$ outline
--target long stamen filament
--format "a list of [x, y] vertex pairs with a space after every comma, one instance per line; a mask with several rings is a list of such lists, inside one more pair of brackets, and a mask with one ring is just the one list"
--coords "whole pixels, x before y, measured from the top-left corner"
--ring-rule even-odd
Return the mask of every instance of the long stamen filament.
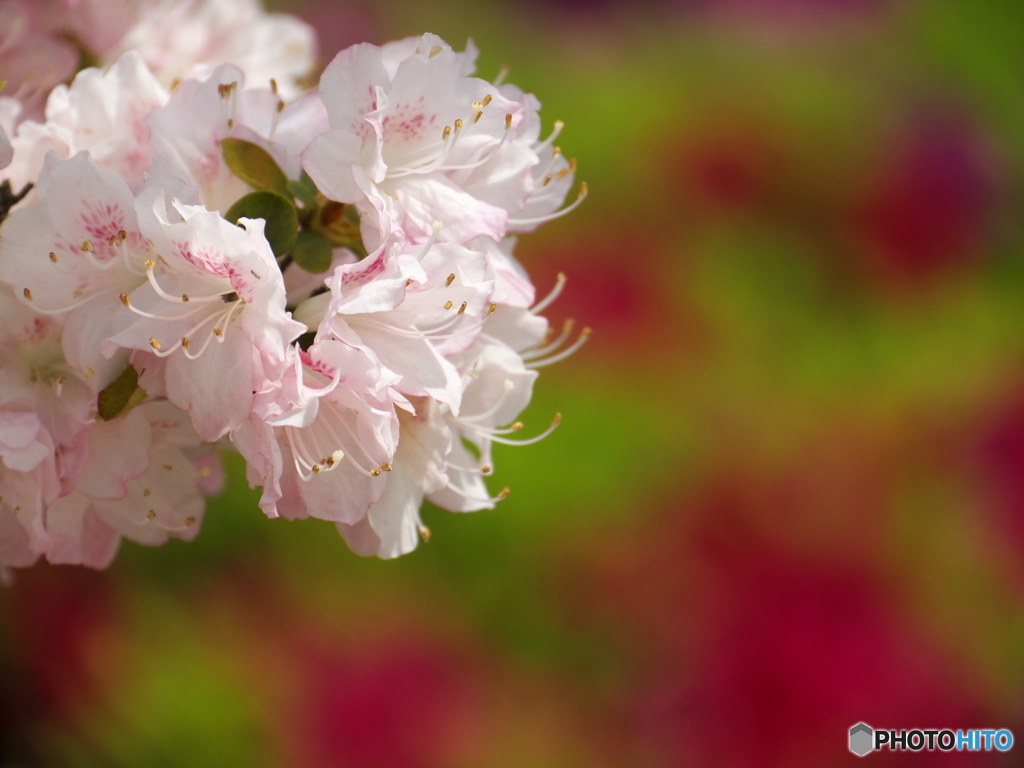
[[486, 504], [490, 504], [502, 501], [509, 495], [510, 489], [506, 486], [496, 497], [481, 498], [463, 491], [451, 484], [448, 484], [447, 489], [470, 501]]
[[129, 256], [129, 249], [127, 245], [127, 240], [128, 236], [125, 230], [119, 230], [116, 239], [111, 237], [112, 245], [115, 245], [122, 258], [125, 268], [131, 273], [140, 276], [145, 273], [139, 270], [131, 264]]
[[449, 461], [445, 461], [446, 468], [470, 474], [478, 474], [484, 476], [488, 476], [493, 474], [493, 468], [489, 465], [485, 464], [478, 467], [469, 467]]
[[147, 278], [156, 293], [167, 301], [177, 303], [206, 302], [223, 301], [225, 297], [233, 295], [235, 291], [227, 291], [209, 296], [193, 297], [183, 294], [180, 296], [175, 296], [164, 291], [157, 282], [154, 271], [155, 264], [152, 260], [146, 261], [146, 270]]
[[[542, 172], [534, 175], [544, 178], [550, 175], [559, 157], [561, 157], [561, 149], [556, 146], [549, 161], [549, 162]], [[550, 183], [550, 178], [547, 178], [542, 184], [542, 186], [546, 186], [549, 181]]]
[[102, 290], [98, 292], [62, 308], [46, 309], [40, 307], [35, 303], [32, 295], [30, 289], [26, 288], [19, 294], [15, 293], [19, 300], [37, 312], [44, 315], [60, 315], [71, 311], [109, 292], [108, 290]]
[[481, 319], [469, 326], [457, 332], [448, 334], [437, 333], [446, 329], [457, 323], [466, 310], [467, 305], [465, 301], [456, 313], [455, 317], [436, 327], [428, 330], [419, 332], [405, 329], [376, 320], [364, 319], [360, 322], [373, 325], [389, 332], [408, 338], [420, 339], [425, 338], [431, 341], [439, 341], [460, 337], [478, 330], [496, 309], [496, 305], [492, 303]]
[[[197, 359], [205, 352], [214, 337], [218, 337], [222, 343], [224, 335], [231, 317], [238, 305], [245, 302], [239, 300], [225, 310], [209, 314], [185, 333], [181, 339], [167, 349], [163, 349], [156, 340], [151, 340], [152, 351], [159, 357], [166, 357], [183, 347], [185, 355], [190, 359]], [[214, 321], [214, 327], [207, 336], [199, 352], [191, 354], [191, 337], [204, 326], [212, 320]], [[217, 325], [222, 318], [224, 319], [223, 327]]]
[[118, 262], [116, 258], [113, 258], [104, 263], [99, 262], [93, 254], [92, 245], [88, 238], [83, 238], [80, 249], [88, 263], [95, 269], [99, 271], [107, 271], [117, 265]]
[[[340, 410], [339, 406], [332, 401], [326, 400], [329, 409], [332, 409], [338, 420], [355, 441], [356, 444], [362, 451], [372, 462], [373, 458], [352, 429], [345, 420]], [[382, 472], [391, 470], [390, 464], [384, 464], [373, 470], [367, 470], [358, 463], [355, 460], [350, 454], [346, 456], [360, 472], [368, 476], [373, 477], [379, 476]], [[333, 437], [334, 437], [340, 445], [342, 442], [337, 436], [329, 422], [324, 423]]]
[[443, 227], [443, 222], [435, 220], [432, 226], [432, 232], [429, 238], [422, 248], [420, 253], [417, 258], [421, 262], [429, 252], [436, 241], [439, 234]]
[[203, 354], [213, 338], [216, 337], [218, 343], [223, 344], [226, 337], [226, 331], [229, 325], [235, 310], [243, 302], [239, 300], [232, 305], [226, 313], [223, 323], [219, 326], [215, 325], [211, 332], [208, 336], [199, 352], [194, 355], [191, 354], [189, 347], [185, 342], [185, 338], [183, 338], [181, 343], [184, 348], [184, 355], [190, 359], [196, 359]]
[[433, 160], [425, 161], [424, 165], [412, 167], [404, 167], [392, 170], [388, 169], [387, 178], [397, 178], [415, 174], [428, 173], [438, 169], [444, 162], [450, 154], [462, 133], [463, 120], [457, 119], [451, 132], [446, 129], [444, 137], [444, 146]]
[[130, 297], [124, 293], [120, 293], [119, 297], [123, 305], [134, 313], [147, 318], [161, 320], [168, 320], [172, 321], [182, 319], [191, 316], [207, 309], [206, 307], [198, 306], [178, 316], [166, 316], [153, 314], [140, 309], [130, 303]]
[[543, 299], [532, 307], [529, 311], [533, 314], [538, 314], [543, 311], [558, 298], [564, 287], [567, 280], [566, 274], [560, 272], [557, 276], [555, 285], [549, 294]]
[[[561, 414], [556, 414], [550, 426], [543, 432], [535, 437], [522, 440], [514, 440], [500, 436], [497, 434], [489, 434], [488, 436], [491, 441], [512, 446], [524, 446], [533, 444], [539, 442], [549, 436], [561, 424]], [[477, 431], [484, 432], [484, 430], [478, 430]], [[496, 430], [493, 432], [500, 432]]]
[[562, 332], [556, 340], [544, 346], [530, 350], [522, 354], [523, 361], [528, 361], [542, 357], [547, 354], [554, 352], [564, 344], [571, 334], [574, 324], [574, 319], [567, 319], [564, 324]]
[[564, 127], [564, 122], [560, 120], [555, 120], [552, 131], [546, 139], [534, 146], [534, 150], [539, 154], [540, 150], [552, 145], [559, 135]]
[[491, 160], [492, 158], [501, 148], [505, 144], [513, 130], [511, 115], [506, 115], [506, 127], [500, 140], [496, 146], [489, 152], [478, 160], [471, 163], [459, 165], [442, 165], [431, 170], [442, 170], [446, 171], [457, 170], [467, 170], [479, 167]]
[[591, 333], [591, 328], [584, 328], [576, 342], [566, 349], [559, 353], [551, 357], [526, 363], [526, 367], [532, 370], [554, 364], [565, 359], [573, 354], [585, 344]]
[[508, 221], [509, 226], [525, 226], [544, 223], [564, 216], [576, 209], [584, 201], [588, 194], [588, 187], [586, 182], [582, 182], [580, 188], [577, 198], [573, 203], [560, 210], [548, 215], [544, 216], [522, 219], [514, 219], [510, 218]]

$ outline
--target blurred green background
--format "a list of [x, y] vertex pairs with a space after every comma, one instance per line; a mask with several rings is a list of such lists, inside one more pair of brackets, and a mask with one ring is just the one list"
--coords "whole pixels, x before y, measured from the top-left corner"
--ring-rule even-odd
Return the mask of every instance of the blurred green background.
[[[862, 720], [878, 727], [1010, 728], [1024, 738], [1024, 164], [1024, 6], [1016, 0], [709, 0], [504, 3], [298, 0], [273, 4], [317, 25], [325, 64], [340, 47], [435, 31], [457, 47], [473, 37], [483, 78], [510, 66], [509, 79], [540, 97], [545, 123], [567, 122], [559, 141], [592, 192], [582, 209], [522, 238], [517, 251], [544, 295], [560, 270], [570, 281], [549, 316], [591, 325], [596, 333], [577, 356], [543, 372], [525, 421], [539, 428], [561, 410], [563, 426], [539, 446], [497, 449], [497, 486], [510, 485], [512, 495], [494, 511], [466, 516], [425, 510], [433, 540], [397, 562], [354, 557], [329, 523], [264, 520], [236, 462], [196, 541], [152, 550], [125, 544], [109, 572], [38, 566], [0, 595], [0, 765], [303, 768], [810, 767], [848, 765], [847, 728]], [[875, 754], [874, 765], [1020, 765], [1017, 747], [1007, 754]]]

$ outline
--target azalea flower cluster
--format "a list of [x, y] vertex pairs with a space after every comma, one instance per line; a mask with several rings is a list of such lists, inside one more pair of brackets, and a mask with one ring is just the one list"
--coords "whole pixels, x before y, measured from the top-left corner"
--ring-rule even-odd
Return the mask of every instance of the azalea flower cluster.
[[360, 44], [337, 54], [313, 89], [307, 87], [316, 52], [310, 28], [290, 17], [264, 14], [253, 0], [49, 0], [43, 3], [0, 0], [0, 63], [10, 74], [0, 98], [0, 419], [0, 572], [38, 560], [106, 568], [123, 537], [149, 546], [197, 535], [205, 496], [220, 487], [217, 447], [232, 446], [245, 458], [249, 483], [262, 489], [260, 507], [267, 516], [332, 520], [355, 553], [391, 558], [408, 552], [429, 535], [418, 514], [424, 498], [449, 511], [490, 509], [508, 493], [488, 491], [493, 443], [527, 444], [545, 437], [558, 423], [525, 440], [514, 437], [540, 367], [559, 361], [586, 341], [568, 325], [553, 340], [541, 311], [559, 294], [564, 278], [538, 303], [528, 276], [512, 255], [516, 235], [572, 210], [587, 193], [583, 184], [567, 206], [576, 167], [554, 144], [562, 124], [542, 138], [538, 100], [514, 86], [473, 77], [475, 49], [458, 52], [432, 34], [384, 45]]

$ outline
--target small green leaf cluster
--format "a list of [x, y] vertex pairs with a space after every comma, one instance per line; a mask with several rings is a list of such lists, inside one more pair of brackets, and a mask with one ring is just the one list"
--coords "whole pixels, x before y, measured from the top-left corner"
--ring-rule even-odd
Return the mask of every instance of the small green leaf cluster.
[[290, 180], [267, 151], [255, 143], [235, 138], [226, 138], [221, 143], [223, 159], [229, 170], [255, 190], [236, 201], [224, 216], [234, 224], [241, 218], [264, 219], [265, 234], [282, 270], [293, 262], [306, 271], [319, 274], [330, 269], [333, 247], [347, 247], [361, 258], [367, 255], [362, 241], [358, 211], [352, 206], [327, 200], [319, 191], [310, 177], [303, 171], [300, 180]]

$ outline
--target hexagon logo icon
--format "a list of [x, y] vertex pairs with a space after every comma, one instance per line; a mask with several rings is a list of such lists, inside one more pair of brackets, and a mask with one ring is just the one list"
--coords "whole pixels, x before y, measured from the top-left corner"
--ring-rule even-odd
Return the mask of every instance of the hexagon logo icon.
[[857, 756], [862, 757], [873, 751], [873, 729], [862, 722], [850, 728], [849, 733], [849, 750]]

